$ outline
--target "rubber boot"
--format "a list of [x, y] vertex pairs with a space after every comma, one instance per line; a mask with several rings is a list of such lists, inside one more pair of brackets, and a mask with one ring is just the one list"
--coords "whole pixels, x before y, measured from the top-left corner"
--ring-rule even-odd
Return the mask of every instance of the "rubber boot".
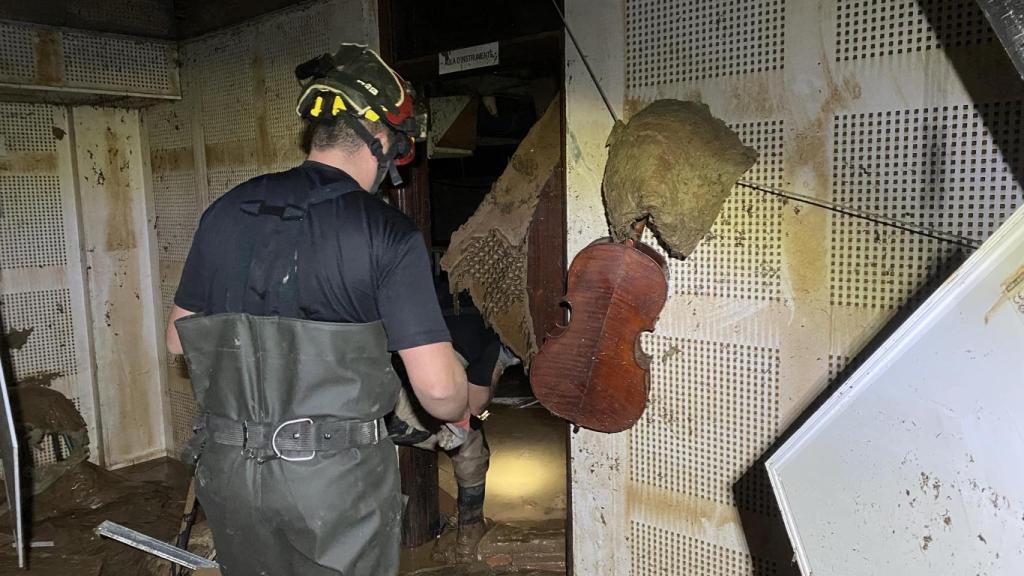
[[456, 552], [457, 562], [473, 562], [477, 560], [477, 546], [487, 530], [483, 514], [483, 509], [485, 490], [485, 484], [473, 487], [465, 487], [459, 486], [458, 493], [458, 528]]

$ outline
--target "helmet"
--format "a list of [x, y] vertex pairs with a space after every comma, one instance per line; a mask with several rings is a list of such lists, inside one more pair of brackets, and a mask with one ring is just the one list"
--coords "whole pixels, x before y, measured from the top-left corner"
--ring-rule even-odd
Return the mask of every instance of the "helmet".
[[[363, 140], [378, 159], [381, 174], [390, 171], [393, 179], [398, 178], [394, 165], [403, 165], [412, 161], [415, 153], [414, 137], [418, 132], [412, 96], [406, 82], [372, 50], [363, 45], [343, 43], [333, 55], [324, 54], [301, 64], [294, 69], [296, 76], [302, 84], [302, 91], [297, 103], [296, 111], [299, 116], [313, 122], [344, 122]], [[380, 143], [361, 123], [360, 119], [382, 123], [395, 137], [390, 151], [384, 151]]]

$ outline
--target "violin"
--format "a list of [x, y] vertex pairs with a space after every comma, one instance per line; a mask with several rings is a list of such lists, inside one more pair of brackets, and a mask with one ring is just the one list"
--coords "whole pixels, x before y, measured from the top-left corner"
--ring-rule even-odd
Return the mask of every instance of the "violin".
[[530, 379], [536, 397], [550, 412], [579, 426], [602, 432], [618, 432], [628, 429], [640, 419], [647, 405], [650, 359], [640, 348], [639, 334], [654, 330], [656, 321], [666, 302], [668, 287], [666, 261], [659, 253], [643, 243], [628, 239], [621, 243], [602, 238], [584, 249], [573, 259], [568, 272], [567, 291], [562, 302], [570, 311], [568, 325], [558, 325], [545, 341], [531, 364]]

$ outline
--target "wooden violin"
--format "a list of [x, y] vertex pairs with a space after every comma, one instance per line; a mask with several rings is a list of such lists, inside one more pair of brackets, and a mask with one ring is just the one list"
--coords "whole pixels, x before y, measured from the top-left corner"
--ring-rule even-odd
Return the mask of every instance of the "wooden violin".
[[569, 324], [558, 326], [543, 344], [531, 365], [530, 378], [536, 398], [551, 412], [579, 426], [602, 432], [618, 432], [629, 428], [639, 420], [647, 405], [650, 358], [641, 351], [639, 337], [642, 332], [654, 330], [655, 323], [667, 299], [668, 284], [665, 259], [648, 245], [628, 239], [621, 243], [602, 238], [582, 250], [571, 263], [568, 274], [566, 295], [562, 303], [570, 309]]

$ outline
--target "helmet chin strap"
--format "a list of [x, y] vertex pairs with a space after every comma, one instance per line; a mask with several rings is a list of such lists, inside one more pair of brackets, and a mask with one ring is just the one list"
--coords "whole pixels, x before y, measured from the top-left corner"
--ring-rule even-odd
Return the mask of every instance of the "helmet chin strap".
[[386, 152], [379, 139], [369, 132], [357, 118], [345, 114], [342, 119], [350, 129], [365, 142], [371, 152], [377, 160], [378, 164], [374, 181], [368, 192], [375, 195], [379, 193], [379, 188], [386, 175], [390, 176], [394, 186], [401, 186], [403, 181], [394, 163], [394, 151]]

